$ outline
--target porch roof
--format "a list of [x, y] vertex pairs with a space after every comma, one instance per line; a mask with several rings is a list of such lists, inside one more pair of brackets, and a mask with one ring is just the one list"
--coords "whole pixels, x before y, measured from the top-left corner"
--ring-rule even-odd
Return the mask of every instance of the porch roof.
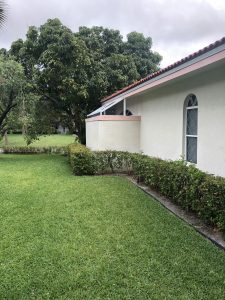
[[96, 115], [100, 114], [100, 115], [104, 112], [111, 107], [115, 105], [125, 99], [123, 98], [125, 97], [121, 97], [119, 98], [118, 98], [109, 102], [106, 103], [94, 111], [87, 115], [87, 117], [95, 116]]

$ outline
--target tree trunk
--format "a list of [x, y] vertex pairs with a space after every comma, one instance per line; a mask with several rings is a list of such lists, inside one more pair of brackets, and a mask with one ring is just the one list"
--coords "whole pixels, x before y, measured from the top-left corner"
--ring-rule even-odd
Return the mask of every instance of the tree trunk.
[[23, 125], [22, 128], [22, 135], [25, 136], [27, 132], [27, 129], [25, 125]]
[[82, 120], [79, 115], [74, 117], [75, 121], [76, 135], [78, 136], [80, 143], [85, 145], [86, 143], [85, 125], [85, 121]]
[[85, 125], [79, 128], [81, 129], [78, 131], [78, 137], [81, 143], [81, 144], [85, 145], [86, 143], [86, 136]]
[[8, 144], [8, 136], [7, 131], [5, 131], [4, 136], [4, 145], [7, 146], [8, 146], [9, 142]]

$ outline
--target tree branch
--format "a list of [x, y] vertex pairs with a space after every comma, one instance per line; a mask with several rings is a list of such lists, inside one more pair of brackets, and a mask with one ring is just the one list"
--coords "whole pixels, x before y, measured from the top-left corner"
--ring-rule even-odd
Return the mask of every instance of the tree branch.
[[17, 106], [17, 103], [13, 103], [14, 96], [14, 92], [12, 91], [11, 90], [9, 97], [9, 101], [6, 107], [3, 111], [1, 115], [0, 116], [0, 126], [1, 128], [2, 124], [7, 116], [8, 114], [12, 109], [13, 108]]

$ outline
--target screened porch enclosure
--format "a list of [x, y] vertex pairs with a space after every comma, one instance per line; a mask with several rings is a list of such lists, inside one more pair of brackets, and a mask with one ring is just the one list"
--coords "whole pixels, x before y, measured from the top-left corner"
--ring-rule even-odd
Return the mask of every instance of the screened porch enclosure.
[[110, 101], [103, 105], [99, 108], [94, 111], [87, 116], [88, 118], [101, 115], [121, 115], [128, 116], [132, 115], [132, 111], [131, 113], [127, 108], [126, 101], [126, 99], [120, 98], [112, 101]]
[[98, 109], [89, 114], [86, 120], [86, 146], [93, 150], [115, 150], [119, 151], [140, 152], [140, 125], [141, 117], [133, 115], [132, 112], [127, 109], [126, 104], [126, 99], [117, 99], [112, 101], [105, 104]]

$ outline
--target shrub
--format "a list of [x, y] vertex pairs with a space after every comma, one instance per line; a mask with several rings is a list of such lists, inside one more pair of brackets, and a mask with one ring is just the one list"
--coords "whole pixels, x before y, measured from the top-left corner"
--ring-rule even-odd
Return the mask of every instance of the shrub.
[[101, 174], [116, 173], [114, 172], [130, 174], [131, 170], [131, 158], [130, 153], [126, 152], [112, 151], [97, 151], [93, 152], [84, 146], [80, 144], [72, 144], [68, 146], [69, 159], [73, 170], [74, 175], [86, 175]]
[[208, 175], [205, 181], [199, 186], [200, 196], [199, 200], [195, 208], [201, 218], [205, 221], [212, 224], [216, 224], [218, 228], [225, 232], [225, 182], [224, 178], [215, 177]]
[[91, 175], [95, 174], [96, 166], [96, 162], [94, 158], [94, 155], [89, 149], [82, 145], [77, 143], [78, 144], [72, 144], [68, 146], [68, 151], [70, 163], [72, 167], [73, 174], [76, 175]]
[[99, 174], [114, 173], [123, 173], [130, 174], [132, 169], [132, 163], [131, 154], [127, 152], [117, 151], [97, 151], [93, 152], [93, 157], [95, 161], [95, 173]]
[[99, 151], [93, 152], [82, 145], [74, 144], [69, 146], [70, 161], [75, 175], [85, 175], [102, 174], [120, 172], [128, 174], [133, 174], [139, 182], [142, 182], [162, 195], [167, 197], [187, 211], [191, 211], [197, 213], [201, 219], [221, 229], [225, 232], [225, 180], [205, 173], [199, 170], [192, 165], [187, 165], [185, 161], [167, 161], [157, 158], [155, 158], [140, 154], [132, 154], [127, 152], [111, 151]]
[[19, 154], [39, 154], [43, 153], [50, 154], [58, 154], [67, 155], [67, 147], [51, 147], [53, 146], [47, 147], [35, 147], [19, 146], [21, 147], [16, 146], [10, 147], [11, 146], [6, 146], [2, 148], [2, 151], [7, 154], [14, 154], [12, 153]]
[[141, 181], [153, 189], [159, 192], [163, 195], [172, 199], [176, 203], [180, 205], [187, 210], [193, 210], [195, 206], [195, 202], [199, 196], [199, 192], [198, 187], [207, 175], [205, 173], [197, 169], [193, 166], [189, 166], [183, 161], [166, 161], [156, 158], [148, 157], [146, 156], [136, 155], [133, 160], [133, 171], [136, 176], [138, 176], [139, 181]]

